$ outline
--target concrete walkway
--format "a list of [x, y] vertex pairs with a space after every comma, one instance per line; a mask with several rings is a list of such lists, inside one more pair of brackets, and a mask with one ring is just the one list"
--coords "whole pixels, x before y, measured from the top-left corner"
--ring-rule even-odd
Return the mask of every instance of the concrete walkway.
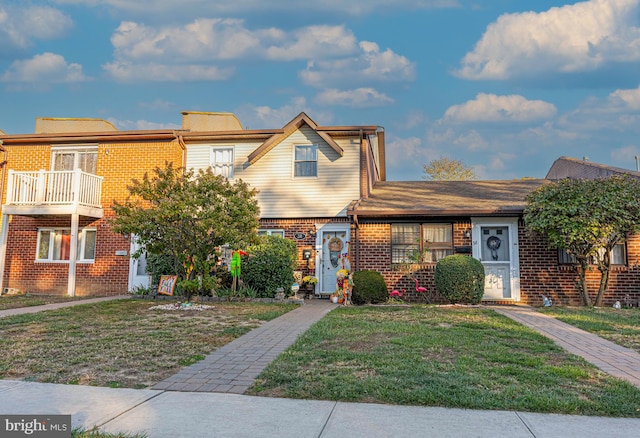
[[304, 305], [262, 325], [245, 335], [218, 349], [203, 360], [182, 370], [165, 380], [155, 385], [152, 389], [175, 391], [215, 392], [242, 394], [250, 387], [260, 372], [313, 324], [337, 306], [326, 300], [313, 299], [306, 300]]
[[48, 310], [52, 310], [84, 304], [94, 303], [119, 299], [128, 299], [132, 297], [129, 295], [121, 295], [117, 296], [112, 296], [96, 298], [91, 298], [75, 300], [70, 300], [66, 302], [55, 303], [36, 306], [31, 306], [12, 309], [2, 310], [0, 312], [0, 318], [17, 315], [35, 313]]
[[633, 350], [621, 346], [544, 314], [538, 312], [533, 308], [526, 306], [486, 306], [489, 308], [541, 333], [569, 352], [582, 357], [605, 372], [618, 378], [623, 379], [640, 388], [640, 354]]

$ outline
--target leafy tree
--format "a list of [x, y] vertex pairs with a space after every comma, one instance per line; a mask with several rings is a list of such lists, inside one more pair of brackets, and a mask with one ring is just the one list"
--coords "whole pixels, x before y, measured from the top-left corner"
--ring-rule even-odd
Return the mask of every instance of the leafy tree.
[[240, 180], [233, 183], [221, 176], [212, 174], [211, 170], [196, 172], [175, 167], [169, 162], [165, 168], [156, 167], [151, 176], [145, 174], [141, 181], [134, 179], [128, 188], [129, 196], [124, 203], [114, 201], [115, 218], [111, 222], [116, 233], [136, 235], [142, 251], [158, 255], [169, 255], [174, 264], [173, 271], [181, 280], [190, 281], [201, 275], [206, 281], [211, 274], [217, 259], [216, 249], [225, 243], [235, 248], [244, 247], [255, 238], [258, 225], [259, 209], [255, 195], [256, 191]]
[[478, 178], [473, 169], [459, 160], [453, 160], [446, 157], [442, 157], [436, 160], [431, 160], [428, 165], [423, 165], [424, 171], [423, 179], [430, 180], [447, 181], [445, 180], [454, 181], [473, 180]]
[[528, 196], [524, 217], [527, 229], [545, 236], [551, 247], [565, 250], [576, 259], [578, 265], [579, 287], [584, 305], [590, 306], [592, 302], [587, 288], [586, 275], [590, 263], [594, 260], [601, 274], [600, 284], [594, 304], [600, 306], [608, 287], [610, 264], [610, 251], [619, 243], [623, 242], [627, 235], [640, 231], [640, 180], [626, 176], [615, 175], [610, 177], [591, 180], [566, 179], [539, 187]]

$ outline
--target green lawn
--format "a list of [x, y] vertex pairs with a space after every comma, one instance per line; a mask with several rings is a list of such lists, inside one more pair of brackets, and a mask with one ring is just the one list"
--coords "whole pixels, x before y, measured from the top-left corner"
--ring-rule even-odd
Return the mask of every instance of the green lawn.
[[477, 409], [513, 410], [568, 414], [640, 417], [640, 390], [627, 383], [604, 374], [582, 359], [567, 353], [548, 339], [521, 325], [488, 309], [423, 306], [399, 307], [369, 307], [338, 308], [315, 325], [264, 371], [250, 392], [256, 395], [284, 397]]
[[541, 308], [541, 312], [554, 317], [562, 321], [609, 340], [617, 344], [634, 350], [640, 353], [640, 309], [636, 308], [630, 308], [616, 309], [612, 308], [574, 307], [555, 307]]
[[180, 368], [197, 362], [216, 349], [262, 324], [296, 307], [292, 305], [261, 303], [216, 303], [208, 310], [173, 311], [152, 309], [156, 302], [136, 300], [116, 300], [99, 303], [79, 305], [58, 310], [0, 318], [0, 378], [45, 382], [117, 387], [146, 388], [178, 372]]

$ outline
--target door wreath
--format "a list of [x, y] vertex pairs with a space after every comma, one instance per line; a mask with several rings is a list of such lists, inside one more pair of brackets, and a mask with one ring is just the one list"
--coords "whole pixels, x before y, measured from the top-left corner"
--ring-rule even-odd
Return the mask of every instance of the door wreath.
[[497, 250], [500, 248], [501, 244], [501, 239], [495, 236], [490, 236], [487, 240], [486, 244], [489, 249], [490, 249], [493, 261], [494, 260], [498, 260], [498, 255]]

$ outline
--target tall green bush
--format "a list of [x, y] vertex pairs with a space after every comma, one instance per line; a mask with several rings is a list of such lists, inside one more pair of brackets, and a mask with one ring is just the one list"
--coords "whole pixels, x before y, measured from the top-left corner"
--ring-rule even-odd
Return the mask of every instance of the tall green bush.
[[375, 271], [362, 270], [353, 273], [353, 287], [351, 300], [353, 304], [359, 305], [364, 304], [373, 304], [385, 302], [388, 297], [388, 292], [386, 284], [381, 274]]
[[485, 279], [484, 267], [480, 261], [471, 257], [463, 255], [452, 255], [439, 260], [435, 269], [435, 281], [436, 289], [446, 298], [452, 303], [479, 304], [484, 293], [484, 277]]
[[241, 277], [247, 286], [256, 289], [261, 297], [273, 298], [279, 288], [283, 288], [286, 294], [290, 293], [294, 278], [293, 272], [297, 265], [297, 250], [296, 245], [293, 241], [277, 236], [260, 236], [258, 243], [249, 247], [245, 250], [249, 255], [242, 258], [242, 272]]

